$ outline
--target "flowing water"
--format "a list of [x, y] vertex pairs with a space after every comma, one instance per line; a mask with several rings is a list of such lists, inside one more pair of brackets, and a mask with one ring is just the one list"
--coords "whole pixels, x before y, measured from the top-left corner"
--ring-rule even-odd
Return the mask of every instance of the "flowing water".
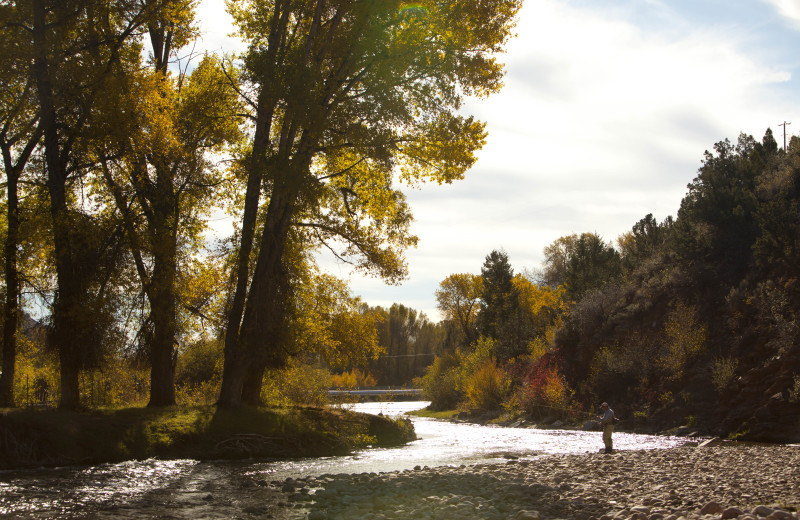
[[[581, 453], [598, 450], [602, 445], [600, 432], [588, 432], [483, 426], [421, 418], [413, 418], [418, 440], [401, 447], [384, 449], [369, 449], [347, 456], [272, 462], [242, 461], [147, 460], [92, 466], [0, 472], [0, 517], [5, 518], [277, 518], [304, 518], [304, 511], [279, 505], [286, 497], [267, 483], [290, 478], [345, 473], [374, 473], [412, 469], [416, 466], [466, 465], [487, 462], [504, 462], [509, 459], [531, 459], [552, 454]], [[685, 438], [614, 433], [614, 443], [617, 450], [664, 449], [684, 444]], [[426, 406], [427, 402], [393, 402], [389, 403], [363, 403], [353, 406], [356, 410], [393, 416]]]

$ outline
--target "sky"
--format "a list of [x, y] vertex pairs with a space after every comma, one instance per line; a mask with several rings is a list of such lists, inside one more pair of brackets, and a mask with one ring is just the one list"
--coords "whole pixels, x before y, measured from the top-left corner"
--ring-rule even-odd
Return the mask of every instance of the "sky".
[[[650, 212], [659, 220], [676, 215], [687, 186], [696, 176], [705, 152], [726, 138], [734, 142], [742, 132], [760, 139], [770, 127], [782, 146], [784, 127], [788, 136], [800, 132], [800, 0], [526, 0], [519, 14], [515, 33], [501, 59], [506, 65], [505, 89], [487, 99], [468, 99], [463, 111], [487, 123], [488, 140], [465, 179], [446, 186], [427, 185], [418, 190], [404, 189], [415, 217], [412, 230], [419, 238], [418, 248], [407, 251], [409, 278], [399, 286], [387, 286], [380, 280], [351, 273], [348, 267], [323, 256], [319, 261], [328, 272], [349, 280], [353, 292], [369, 304], [388, 307], [397, 302], [423, 312], [434, 321], [440, 320], [434, 294], [441, 281], [453, 273], [479, 273], [485, 257], [494, 249], [504, 249], [515, 272], [541, 268], [543, 249], [561, 236], [594, 231], [610, 244]], [[203, 38], [200, 47], [212, 53], [241, 50], [222, 0], [201, 0], [197, 13]]]

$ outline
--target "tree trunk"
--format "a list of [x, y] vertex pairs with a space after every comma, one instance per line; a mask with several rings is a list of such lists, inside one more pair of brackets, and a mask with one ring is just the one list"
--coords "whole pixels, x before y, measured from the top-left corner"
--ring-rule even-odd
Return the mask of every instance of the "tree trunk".
[[254, 243], [262, 181], [262, 174], [273, 114], [272, 109], [266, 110], [262, 108], [268, 104], [263, 90], [259, 100], [259, 109], [252, 153], [250, 161], [242, 224], [242, 235], [236, 268], [232, 274], [232, 284], [236, 288], [226, 318], [224, 361], [222, 381], [218, 405], [224, 407], [237, 407], [241, 404], [248, 352], [248, 348], [243, 344], [240, 332], [247, 294], [250, 267], [250, 257]]
[[[247, 298], [252, 248], [254, 244], [259, 202], [266, 165], [267, 153], [269, 149], [275, 108], [278, 100], [276, 94], [271, 87], [263, 85], [258, 96], [255, 130], [249, 167], [242, 227], [242, 235], [237, 265], [231, 277], [236, 286], [226, 318], [224, 362], [222, 382], [218, 405], [224, 407], [238, 407], [242, 401], [242, 394], [250, 350], [247, 338], [242, 337], [242, 321]], [[282, 2], [274, 2], [274, 14], [267, 41], [267, 52], [265, 58], [265, 77], [272, 77], [287, 29], [290, 24], [292, 9]]]
[[246, 367], [247, 347], [241, 343], [240, 328], [247, 293], [250, 257], [254, 240], [261, 186], [261, 175], [256, 157], [251, 160], [251, 165], [245, 197], [245, 205], [242, 226], [242, 236], [236, 269], [232, 274], [232, 281], [235, 285], [234, 294], [226, 318], [224, 363], [221, 387], [218, 405], [224, 407], [238, 407], [241, 403], [242, 390]]
[[[16, 351], [16, 337], [18, 326], [18, 306], [19, 284], [17, 268], [17, 248], [19, 240], [18, 196], [17, 191], [18, 171], [6, 161], [8, 204], [7, 213], [8, 227], [5, 248], [6, 268], [6, 299], [4, 313], [2, 372], [0, 376], [0, 407], [11, 407], [15, 406], [14, 386]], [[7, 149], [3, 149], [4, 157]]]
[[0, 374], [0, 407], [11, 407], [15, 405], [14, 385], [17, 339], [19, 324], [19, 297], [20, 287], [18, 266], [19, 228], [19, 211], [18, 182], [31, 155], [41, 139], [41, 129], [37, 127], [29, 137], [26, 144], [19, 153], [15, 164], [12, 154], [12, 146], [4, 129], [0, 141], [7, 180], [7, 238], [5, 246], [5, 264], [6, 298], [4, 315], [2, 374]]
[[256, 406], [260, 406], [264, 404], [261, 398], [261, 391], [263, 384], [263, 379], [266, 368], [263, 363], [253, 363], [248, 366], [243, 382], [242, 391], [242, 403], [247, 405]]
[[220, 397], [218, 404], [225, 407], [239, 407], [247, 395], [248, 404], [259, 404], [264, 367], [279, 364], [281, 356], [276, 350], [272, 336], [283, 324], [283, 314], [277, 310], [285, 303], [281, 300], [282, 258], [293, 209], [294, 194], [274, 190], [269, 205], [258, 256], [245, 307], [241, 328], [236, 335], [230, 328], [236, 324], [229, 321], [226, 339], [225, 366]]
[[59, 406], [63, 408], [77, 408], [80, 404], [78, 380], [80, 361], [75, 343], [80, 330], [77, 317], [83, 310], [80, 305], [80, 280], [71, 255], [69, 233], [70, 226], [66, 200], [66, 168], [62, 160], [49, 66], [46, 32], [46, 13], [44, 0], [33, 0], [33, 28], [34, 54], [33, 72], [36, 80], [40, 109], [41, 127], [43, 131], [48, 190], [50, 195], [50, 207], [54, 233], [53, 240], [58, 290], [53, 310], [54, 329], [51, 335], [51, 342], [59, 353], [61, 362], [61, 398]]
[[154, 266], [150, 289], [148, 295], [154, 330], [151, 346], [151, 381], [149, 406], [167, 406], [175, 404], [175, 373], [177, 357], [177, 316], [175, 288], [177, 265], [177, 217], [173, 214], [163, 215], [168, 211], [167, 207], [157, 207], [153, 208], [158, 214], [154, 221], [155, 245], [153, 255]]
[[59, 352], [60, 364], [60, 395], [59, 408], [72, 409], [80, 408], [80, 389], [79, 382], [80, 368], [80, 363], [75, 354], [62, 348]]

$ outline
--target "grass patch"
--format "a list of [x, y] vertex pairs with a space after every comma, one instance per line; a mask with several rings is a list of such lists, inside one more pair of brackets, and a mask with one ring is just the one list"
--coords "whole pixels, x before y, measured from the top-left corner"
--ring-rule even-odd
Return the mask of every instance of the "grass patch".
[[407, 412], [408, 415], [413, 415], [413, 416], [437, 419], [446, 420], [452, 420], [459, 414], [459, 410], [453, 410], [435, 411], [425, 408], [423, 409]]
[[405, 443], [415, 438], [411, 422], [328, 408], [295, 407], [278, 409], [247, 407], [230, 410], [207, 406], [106, 409], [77, 412], [54, 409], [37, 410], [33, 409], [0, 411], [0, 469], [45, 465], [90, 464], [156, 457], [165, 459], [190, 458], [199, 460], [252, 458], [276, 459], [344, 454], [367, 445], [388, 446]]

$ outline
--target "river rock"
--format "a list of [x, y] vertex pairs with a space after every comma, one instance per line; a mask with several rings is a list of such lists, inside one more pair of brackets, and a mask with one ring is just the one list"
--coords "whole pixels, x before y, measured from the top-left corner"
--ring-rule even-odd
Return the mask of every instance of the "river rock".
[[[732, 518], [744, 519], [745, 506], [762, 518], [775, 514], [770, 520], [796, 519], [795, 515], [761, 505], [777, 503], [792, 505], [797, 503], [796, 483], [787, 468], [800, 467], [800, 448], [788, 446], [732, 446], [725, 444], [716, 447], [688, 448], [648, 451], [623, 451], [608, 457], [591, 454], [546, 456], [500, 464], [482, 464], [471, 466], [426, 468], [378, 475], [341, 475], [319, 479], [314, 484], [313, 503], [299, 503], [308, 513], [325, 520], [349, 520], [353, 518], [379, 520], [451, 518], [462, 520], [521, 520], [538, 513], [540, 518], [603, 519], [686, 520]], [[722, 506], [726, 503], [737, 503], [738, 508]], [[699, 468], [714, 468], [713, 473]]]
[[727, 507], [722, 513], [721, 519], [730, 519], [737, 518], [745, 513], [744, 511], [737, 507]]
[[701, 508], [700, 513], [702, 515], [715, 514], [722, 513], [724, 509], [722, 505], [717, 502], [709, 502]]

